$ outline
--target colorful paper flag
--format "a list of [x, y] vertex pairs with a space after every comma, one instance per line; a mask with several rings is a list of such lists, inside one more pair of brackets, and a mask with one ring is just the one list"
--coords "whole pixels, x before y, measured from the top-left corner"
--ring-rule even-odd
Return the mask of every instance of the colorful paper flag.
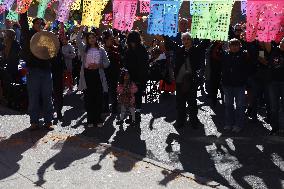
[[201, 1], [197, 0], [193, 2], [195, 12], [194, 13], [192, 19], [191, 33], [193, 38], [207, 39], [224, 41], [228, 40], [228, 35], [231, 15], [233, 4], [234, 6], [234, 0], [226, 0], [212, 1], [208, 1], [209, 4], [204, 3], [204, 1]]
[[246, 28], [247, 30], [246, 35], [247, 41], [252, 41], [256, 39], [260, 41], [267, 42], [275, 41], [278, 42], [281, 40], [284, 35], [284, 1], [282, 0], [266, 1], [248, 0], [247, 5], [247, 23]]
[[12, 21], [17, 22], [19, 20], [19, 16], [17, 12], [12, 10], [10, 10], [6, 17], [6, 19]]
[[80, 10], [81, 6], [81, 0], [74, 0], [76, 1], [72, 4], [71, 9], [72, 10]]
[[68, 22], [70, 10], [72, 5], [74, 1], [75, 0], [62, 0], [60, 1], [59, 2], [59, 3], [57, 15], [57, 19], [60, 23], [61, 22], [65, 23], [67, 20]]
[[241, 3], [241, 11], [242, 15], [246, 15], [247, 1], [248, 0], [242, 0]]
[[178, 31], [178, 15], [180, 7], [180, 1], [160, 1], [152, 0], [150, 3], [150, 12], [148, 22], [148, 33], [150, 34], [157, 35], [161, 35], [176, 36]]
[[40, 0], [37, 13], [37, 17], [40, 18], [44, 18], [46, 9], [47, 9], [48, 3], [51, 1], [49, 0]]
[[137, 0], [114, 0], [113, 3], [113, 28], [123, 31], [129, 31], [132, 29], [135, 16], [137, 8]]
[[32, 2], [32, 0], [17, 0], [17, 7], [16, 12], [20, 14], [27, 12]]
[[100, 23], [100, 22], [102, 19], [102, 12], [104, 9], [108, 2], [107, 0], [84, 0], [83, 3], [83, 8], [82, 21], [82, 25], [99, 27]]
[[140, 4], [140, 13], [149, 13], [150, 11], [150, 0], [139, 0]]

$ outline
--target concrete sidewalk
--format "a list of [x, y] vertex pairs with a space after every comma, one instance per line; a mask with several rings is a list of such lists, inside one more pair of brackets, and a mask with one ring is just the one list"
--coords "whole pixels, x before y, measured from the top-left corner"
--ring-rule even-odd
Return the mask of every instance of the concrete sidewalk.
[[0, 139], [0, 189], [21, 188], [117, 188], [179, 188], [208, 188], [215, 187], [222, 188], [219, 184], [187, 173], [182, 173], [177, 170], [171, 171], [170, 167], [146, 158], [142, 159], [137, 155], [125, 151], [117, 148], [114, 148], [106, 144], [99, 144], [94, 140], [79, 135], [73, 136], [63, 133], [55, 131], [49, 132], [42, 130], [31, 132], [27, 130], [25, 124], [12, 128], [5, 128], [1, 124], [0, 131], [1, 134]]

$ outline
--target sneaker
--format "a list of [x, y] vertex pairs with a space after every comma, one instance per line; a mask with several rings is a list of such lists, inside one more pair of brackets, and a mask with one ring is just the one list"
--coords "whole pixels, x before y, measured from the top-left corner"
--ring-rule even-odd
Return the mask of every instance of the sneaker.
[[39, 129], [39, 128], [38, 124], [31, 124], [31, 126], [29, 128], [30, 131], [34, 131]]
[[103, 123], [98, 123], [97, 126], [99, 128], [103, 127]]
[[126, 125], [127, 124], [131, 124], [132, 120], [132, 116], [130, 115], [128, 119], [125, 120]]
[[229, 131], [232, 129], [231, 126], [228, 125], [224, 127], [224, 130]]
[[44, 128], [50, 131], [54, 130], [54, 127], [52, 123], [46, 123], [44, 127], [46, 127]]
[[94, 124], [91, 124], [91, 123], [86, 126], [89, 128], [95, 127], [94, 126]]
[[234, 127], [232, 130], [232, 132], [238, 133], [243, 129], [239, 127], [238, 127]]

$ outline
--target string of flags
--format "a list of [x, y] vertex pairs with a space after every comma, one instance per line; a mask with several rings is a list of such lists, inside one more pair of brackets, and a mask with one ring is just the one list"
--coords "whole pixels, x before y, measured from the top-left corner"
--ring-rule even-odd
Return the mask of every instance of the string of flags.
[[[34, 1], [38, 1], [37, 17], [44, 18], [45, 14], [47, 8], [52, 8], [56, 7], [57, 21], [70, 25], [69, 21], [70, 11], [78, 10], [82, 10], [82, 20], [81, 24], [85, 25], [99, 27], [101, 23], [106, 26], [111, 26], [116, 29], [124, 31], [132, 29], [134, 21], [142, 20], [143, 22], [148, 21], [147, 33], [155, 35], [161, 35], [176, 36], [178, 32], [179, 11], [183, 0], [112, 0], [112, 13], [103, 14], [103, 11], [110, 0], [18, 0], [0, 0], [0, 13], [8, 11], [6, 19], [13, 21], [17, 21], [20, 14], [28, 11]], [[273, 40], [278, 41], [284, 36], [284, 0], [269, 0], [265, 1], [259, 0], [241, 0], [241, 14], [246, 16], [246, 37], [248, 41], [258, 40], [268, 42]], [[219, 40], [223, 41], [228, 39], [229, 28], [233, 6], [236, 0], [190, 0], [190, 5], [188, 9], [192, 17], [191, 32], [193, 37], [202, 39]], [[143, 14], [149, 14], [144, 16], [136, 16], [138, 2], [140, 8], [138, 11]], [[52, 6], [55, 2], [59, 6]]]

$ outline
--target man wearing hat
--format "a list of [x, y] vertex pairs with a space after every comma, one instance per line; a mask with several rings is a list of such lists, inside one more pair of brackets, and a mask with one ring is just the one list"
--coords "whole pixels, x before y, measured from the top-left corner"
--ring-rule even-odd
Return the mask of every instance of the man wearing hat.
[[20, 15], [20, 21], [22, 37], [22, 59], [26, 61], [27, 69], [28, 67], [27, 81], [27, 85], [29, 100], [29, 110], [31, 129], [32, 130], [38, 129], [39, 127], [40, 110], [42, 109], [45, 124], [45, 128], [52, 130], [53, 107], [52, 104], [52, 83], [51, 64], [50, 60], [44, 60], [37, 57], [31, 52], [31, 47], [36, 44], [30, 44], [31, 39], [36, 33], [41, 31], [44, 23], [42, 19], [38, 18], [35, 18], [32, 23], [33, 23], [32, 29], [29, 29], [27, 13], [25, 13]]

